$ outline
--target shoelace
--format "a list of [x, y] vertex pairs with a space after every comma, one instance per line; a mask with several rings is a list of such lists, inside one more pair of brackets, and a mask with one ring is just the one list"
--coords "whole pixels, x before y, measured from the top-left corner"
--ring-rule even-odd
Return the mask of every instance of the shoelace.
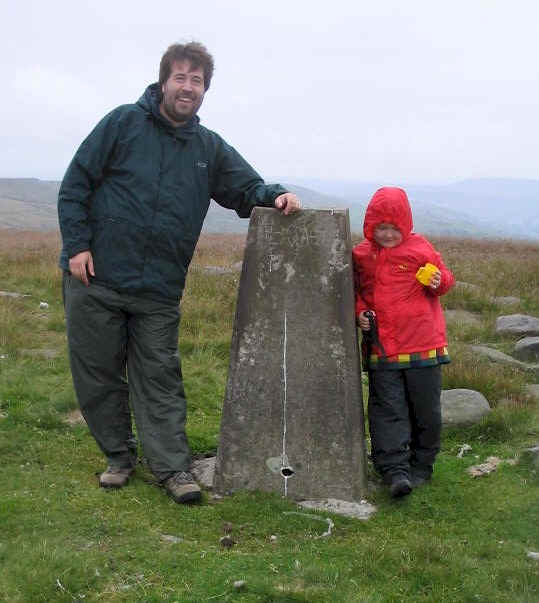
[[187, 483], [193, 483], [193, 478], [191, 473], [189, 472], [177, 472], [172, 478], [172, 480], [176, 483], [180, 484]]

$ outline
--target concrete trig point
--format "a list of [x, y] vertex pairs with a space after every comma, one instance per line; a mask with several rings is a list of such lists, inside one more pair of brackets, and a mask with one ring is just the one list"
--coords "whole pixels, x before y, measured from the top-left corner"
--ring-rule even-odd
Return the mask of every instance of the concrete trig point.
[[295, 500], [333, 498], [357, 502], [366, 495], [367, 488], [363, 411], [359, 353], [354, 311], [353, 275], [348, 210], [305, 210], [286, 217], [274, 209], [256, 208], [251, 217], [240, 285], [214, 482], [216, 492], [228, 493], [241, 489], [279, 492]]

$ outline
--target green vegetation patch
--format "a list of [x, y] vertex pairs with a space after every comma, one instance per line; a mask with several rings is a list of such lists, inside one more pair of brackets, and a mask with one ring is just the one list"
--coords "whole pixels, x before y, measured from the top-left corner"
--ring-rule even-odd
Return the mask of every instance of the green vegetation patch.
[[[203, 505], [180, 507], [168, 497], [142, 462], [129, 486], [116, 492], [98, 488], [98, 478], [105, 461], [77, 412], [66, 353], [60, 275], [56, 265], [57, 237], [39, 235], [34, 242], [28, 235], [0, 247], [4, 289], [28, 293], [32, 297], [0, 299], [0, 453], [3, 461], [0, 494], [0, 599], [11, 602], [50, 601], [309, 602], [445, 602], [464, 601], [525, 602], [539, 599], [539, 565], [527, 552], [539, 550], [539, 483], [534, 462], [500, 463], [494, 472], [474, 480], [467, 470], [492, 456], [514, 462], [524, 448], [539, 444], [539, 413], [536, 402], [522, 388], [534, 380], [532, 373], [483, 361], [470, 352], [471, 343], [486, 343], [508, 352], [509, 339], [495, 334], [495, 317], [504, 311], [491, 298], [512, 295], [522, 298], [515, 311], [539, 315], [539, 301], [530, 293], [538, 288], [537, 246], [505, 242], [439, 240], [436, 244], [459, 279], [479, 288], [457, 289], [448, 295], [446, 307], [476, 312], [480, 323], [466, 328], [449, 327], [452, 364], [444, 368], [444, 388], [473, 388], [485, 394], [494, 410], [473, 428], [446, 430], [432, 483], [396, 503], [374, 479], [369, 499], [379, 510], [368, 522], [304, 509], [274, 493], [244, 492], [220, 499], [205, 491]], [[200, 241], [182, 305], [182, 323], [179, 347], [189, 407], [187, 428], [193, 452], [199, 456], [216, 453], [239, 274], [206, 272], [204, 266], [229, 266], [241, 260], [242, 238], [210, 236]], [[227, 534], [233, 546], [224, 547], [220, 539]], [[459, 456], [464, 444], [472, 448]]]

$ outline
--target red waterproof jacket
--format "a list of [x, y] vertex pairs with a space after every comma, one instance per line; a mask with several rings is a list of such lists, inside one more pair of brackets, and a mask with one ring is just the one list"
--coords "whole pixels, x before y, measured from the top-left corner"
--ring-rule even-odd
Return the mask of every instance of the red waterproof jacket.
[[[356, 314], [370, 309], [375, 311], [378, 329], [378, 336], [387, 357], [397, 354], [410, 354], [439, 348], [447, 345], [445, 322], [439, 298], [453, 286], [455, 281], [453, 274], [445, 267], [441, 256], [425, 238], [412, 232], [413, 225], [411, 209], [405, 191], [398, 188], [385, 187], [377, 191], [368, 205], [364, 221], [364, 235], [366, 239], [353, 249], [353, 260], [356, 280]], [[379, 246], [374, 240], [374, 228], [381, 223], [393, 223], [402, 234], [403, 240], [399, 245], [389, 248]], [[435, 290], [421, 284], [415, 277], [417, 270], [428, 262], [434, 264], [441, 270], [441, 285]]]

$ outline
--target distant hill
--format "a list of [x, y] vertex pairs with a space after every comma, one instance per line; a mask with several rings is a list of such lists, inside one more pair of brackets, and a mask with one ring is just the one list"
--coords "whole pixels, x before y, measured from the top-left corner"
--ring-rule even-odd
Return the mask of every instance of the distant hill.
[[58, 228], [56, 205], [59, 187], [59, 181], [45, 181], [33, 178], [17, 179], [10, 179], [2, 178], [0, 182], [0, 227], [5, 228], [36, 230], [54, 230]]
[[[453, 229], [459, 234], [475, 237], [491, 236], [508, 238], [539, 239], [539, 180], [508, 179], [496, 178], [483, 178], [466, 180], [444, 185], [405, 185], [414, 213], [414, 223], [417, 231], [432, 234], [450, 234]], [[365, 205], [373, 194], [382, 185], [403, 186], [399, 183], [344, 181], [302, 180], [301, 184], [313, 188], [325, 194], [335, 194], [353, 204]]]
[[[470, 237], [474, 238], [495, 237], [539, 239], [539, 181], [485, 179], [464, 181], [444, 186], [406, 186], [413, 209], [415, 230], [434, 236], [445, 235]], [[37, 230], [54, 230], [58, 228], [56, 206], [59, 182], [28, 179], [0, 179], [0, 227], [7, 228]], [[301, 185], [282, 182], [290, 190], [299, 195], [304, 206], [310, 208], [349, 208], [352, 231], [361, 233], [366, 204], [379, 184], [356, 182], [304, 180]], [[235, 213], [212, 203], [204, 227], [204, 232], [237, 233], [247, 232], [248, 220], [239, 219]]]

